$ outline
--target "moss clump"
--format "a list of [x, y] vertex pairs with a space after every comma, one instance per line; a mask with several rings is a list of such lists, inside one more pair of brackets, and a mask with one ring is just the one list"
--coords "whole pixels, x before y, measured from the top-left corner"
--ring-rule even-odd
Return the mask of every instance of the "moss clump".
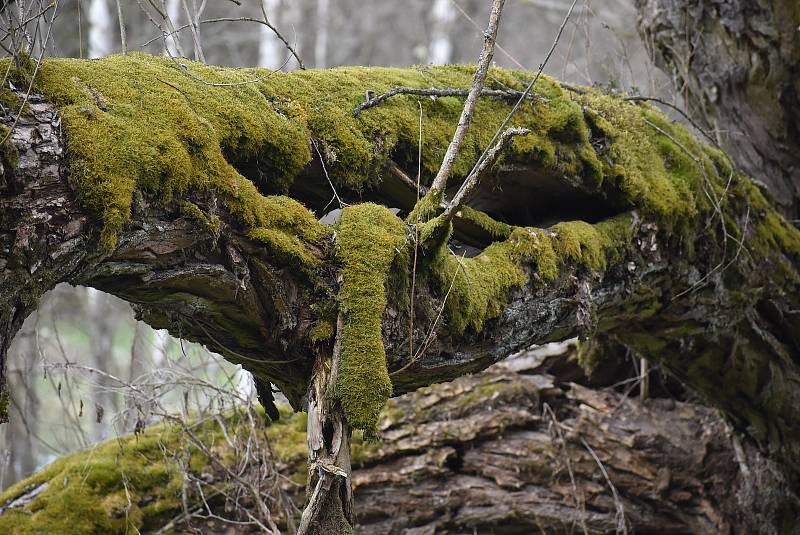
[[[704, 208], [702, 189], [704, 182], [704, 166], [708, 167], [708, 183], [719, 185], [718, 175], [701, 145], [683, 128], [668, 121], [664, 115], [649, 106], [639, 106], [615, 97], [591, 93], [580, 98], [587, 107], [587, 120], [596, 132], [606, 137], [608, 144], [607, 161], [602, 165], [605, 189], [615, 195], [621, 194], [623, 200], [635, 207], [649, 219], [654, 220], [669, 231], [688, 232], [686, 225], [695, 221], [699, 210]], [[692, 160], [695, 155], [699, 162]]]
[[[160, 446], [175, 449], [177, 436], [175, 430], [161, 425], [141, 435], [99, 445], [86, 453], [77, 453], [61, 458], [31, 478], [17, 484], [0, 495], [0, 503], [6, 504], [30, 488], [47, 484], [47, 488], [39, 494], [26, 506], [8, 511], [0, 517], [0, 533], [30, 534], [51, 533], [82, 535], [88, 533], [123, 533], [127, 530], [142, 530], [157, 527], [159, 520], [166, 520], [162, 513], [180, 508], [181, 477], [176, 469], [167, 462]], [[125, 497], [123, 481], [127, 484], [131, 502]]]
[[[326, 233], [315, 217], [300, 204], [286, 197], [261, 195], [251, 181], [241, 175], [230, 162], [259, 157], [267, 180], [277, 185], [284, 184], [309, 162], [308, 133], [304, 125], [277, 112], [275, 106], [254, 86], [217, 87], [193, 81], [169, 60], [138, 54], [113, 56], [98, 61], [48, 60], [42, 65], [35, 88], [59, 105], [68, 140], [71, 174], [79, 180], [81, 201], [103, 222], [102, 243], [110, 249], [115, 245], [117, 234], [129, 217], [135, 192], [157, 195], [167, 207], [175, 197], [191, 192], [213, 191], [239, 223], [255, 232], [262, 230], [272, 233], [271, 245], [294, 244], [291, 237], [314, 241]], [[214, 82], [238, 82], [250, 73], [192, 65], [199, 75]], [[289, 254], [299, 256], [293, 249]]]
[[514, 230], [514, 226], [501, 222], [495, 220], [483, 212], [479, 211], [467, 206], [460, 210], [458, 215], [463, 218], [473, 223], [485, 231], [494, 238], [508, 238]]
[[3, 386], [5, 387], [4, 391], [0, 396], [0, 422], [8, 422], [8, 410], [10, 398], [10, 394], [8, 388], [5, 384]]
[[[162, 424], [149, 428], [139, 436], [128, 436], [106, 442], [87, 450], [62, 457], [31, 477], [16, 484], [0, 494], [0, 506], [6, 506], [20, 496], [46, 483], [46, 488], [24, 506], [5, 511], [0, 517], [0, 533], [19, 535], [38, 535], [44, 533], [72, 535], [151, 532], [162, 527], [182, 511], [181, 499], [183, 475], [179, 469], [178, 459], [187, 453], [189, 458], [183, 458], [190, 471], [198, 475], [213, 469], [213, 463], [186, 439], [184, 432], [176, 426]], [[266, 429], [266, 434], [278, 465], [287, 467], [293, 481], [302, 486], [306, 478], [306, 415], [293, 413], [289, 407], [280, 405], [281, 419]], [[216, 420], [211, 419], [190, 424], [195, 436], [200, 437], [204, 445], [220, 459], [234, 467], [239, 461]], [[229, 438], [234, 438], [240, 431], [239, 423], [249, 421], [235, 412], [224, 417]], [[190, 506], [199, 498], [190, 492]], [[241, 432], [249, 433], [249, 423], [241, 427]]]
[[0, 157], [3, 160], [0, 163], [5, 163], [13, 167], [17, 165], [19, 157], [18, 151], [8, 138], [10, 131], [7, 127], [0, 125], [0, 142], [3, 142], [0, 146]]
[[561, 260], [568, 260], [595, 271], [605, 270], [610, 262], [619, 259], [625, 247], [630, 243], [632, 224], [630, 216], [626, 215], [621, 215], [593, 225], [582, 221], [575, 221], [560, 223], [552, 227], [554, 246]]
[[506, 306], [510, 289], [523, 285], [527, 280], [522, 266], [526, 262], [534, 264], [541, 282], [552, 282], [558, 275], [558, 260], [549, 236], [542, 230], [522, 228], [516, 228], [507, 240], [492, 244], [475, 258], [463, 258], [453, 255], [445, 245], [435, 250], [432, 262], [432, 270], [438, 280], [438, 284], [445, 302], [445, 309], [450, 327], [459, 333], [470, 327], [477, 331], [481, 330], [485, 321], [499, 316]]
[[386, 302], [385, 288], [389, 270], [397, 252], [404, 244], [406, 237], [404, 223], [387, 208], [375, 204], [368, 203], [345, 208], [337, 229], [336, 258], [342, 265], [343, 282], [339, 294], [341, 312], [344, 316], [344, 324], [341, 336], [341, 363], [335, 391], [349, 421], [355, 428], [373, 430], [380, 412], [392, 391], [392, 384], [387, 371], [382, 335], [382, 317]]
[[207, 214], [195, 204], [189, 201], [184, 201], [180, 203], [180, 208], [184, 215], [202, 224], [215, 239], [219, 238], [221, 230], [221, 219], [215, 214]]
[[[305, 242], [321, 232], [306, 209], [282, 196], [261, 198], [251, 180], [273, 192], [285, 191], [311, 160], [310, 140], [316, 140], [334, 184], [357, 191], [377, 181], [389, 156], [403, 162], [415, 160], [418, 129], [417, 97], [397, 96], [353, 118], [352, 111], [368, 88], [378, 93], [397, 85], [421, 87], [469, 87], [472, 71], [467, 65], [418, 69], [352, 68], [272, 74], [265, 70], [219, 68], [185, 61], [188, 71], [208, 84], [191, 77], [168, 58], [137, 54], [92, 60], [47, 59], [42, 63], [35, 89], [60, 106], [68, 141], [73, 176], [80, 182], [82, 200], [104, 224], [103, 243], [112, 248], [118, 232], [129, 217], [135, 192], [156, 195], [168, 206], [175, 197], [194, 191], [214, 191], [243, 226], [296, 235]], [[550, 99], [548, 103], [526, 103], [515, 118], [515, 125], [534, 125], [534, 132], [515, 145], [508, 159], [540, 162], [572, 177], [598, 166], [578, 104], [549, 79], [542, 79], [535, 89]], [[460, 113], [463, 98], [421, 99], [425, 120], [425, 146], [422, 163], [424, 183], [436, 173]], [[477, 105], [474, 123], [453, 170], [454, 181], [467, 174], [509, 109], [509, 102], [483, 98]], [[521, 88], [522, 74], [498, 69], [492, 72], [493, 85]], [[271, 218], [279, 198], [287, 217], [278, 226]], [[284, 242], [268, 237], [269, 245]], [[258, 82], [239, 84], [261, 77]]]

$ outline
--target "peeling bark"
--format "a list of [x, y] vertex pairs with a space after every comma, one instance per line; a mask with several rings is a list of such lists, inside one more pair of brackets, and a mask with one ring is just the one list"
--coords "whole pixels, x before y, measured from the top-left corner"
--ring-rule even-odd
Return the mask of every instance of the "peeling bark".
[[[360, 532], [377, 534], [412, 533], [588, 533], [779, 533], [794, 520], [800, 509], [795, 485], [777, 465], [767, 460], [749, 444], [742, 444], [716, 411], [697, 405], [660, 398], [643, 402], [612, 390], [596, 390], [535, 373], [541, 365], [538, 358], [531, 357], [497, 365], [488, 371], [407, 395], [393, 402], [384, 425], [384, 443], [353, 471]], [[574, 364], [565, 366], [560, 356], [562, 371], [575, 373]]]
[[307, 444], [309, 453], [308, 466], [309, 473], [307, 490], [308, 502], [300, 520], [298, 535], [334, 533], [352, 533], [354, 522], [351, 458], [351, 446], [352, 430], [341, 407], [335, 399], [335, 388], [341, 354], [340, 339], [343, 324], [341, 316], [337, 322], [337, 338], [332, 355], [318, 355], [309, 388], [308, 399]]

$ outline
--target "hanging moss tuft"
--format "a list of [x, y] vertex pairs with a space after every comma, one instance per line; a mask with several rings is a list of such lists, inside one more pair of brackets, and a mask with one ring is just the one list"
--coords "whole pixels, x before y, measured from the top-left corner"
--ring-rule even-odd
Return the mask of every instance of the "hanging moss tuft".
[[336, 257], [342, 265], [342, 286], [339, 293], [340, 307], [345, 321], [341, 337], [341, 361], [336, 388], [336, 394], [352, 427], [371, 431], [377, 422], [378, 415], [392, 392], [392, 384], [388, 374], [382, 336], [382, 318], [386, 302], [385, 290], [390, 267], [396, 254], [404, 244], [406, 236], [404, 223], [387, 208], [370, 203], [344, 208], [337, 230]]

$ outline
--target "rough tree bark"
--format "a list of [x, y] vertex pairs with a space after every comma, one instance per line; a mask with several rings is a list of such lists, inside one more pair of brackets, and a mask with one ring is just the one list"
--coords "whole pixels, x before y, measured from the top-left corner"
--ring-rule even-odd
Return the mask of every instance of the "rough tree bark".
[[771, 194], [786, 215], [793, 220], [800, 220], [800, 89], [800, 8], [795, 0], [637, 0], [640, 30], [658, 65], [674, 78], [675, 85], [692, 116], [713, 133], [742, 170], [768, 185]]
[[[388, 210], [374, 206], [366, 223], [387, 233], [390, 271], [385, 280], [369, 280], [345, 300], [337, 276], [344, 264], [360, 283], [365, 275], [341, 249], [342, 237], [322, 226], [297, 200], [322, 214], [333, 186], [343, 204], [371, 199], [406, 213], [414, 208], [421, 235], [436, 235], [439, 206], [414, 206], [415, 193], [399, 175], [415, 166], [418, 104], [413, 98], [397, 97], [352, 117], [351, 110], [367, 94], [393, 85], [468, 85], [470, 71], [456, 67], [409, 70], [359, 69], [272, 75], [253, 83], [253, 72], [176, 65], [168, 59], [134, 55], [91, 62], [48, 60], [22, 114], [6, 106], [0, 123], [14, 128], [3, 151], [0, 203], [0, 357], [42, 293], [62, 281], [94, 287], [129, 300], [145, 322], [207, 346], [249, 369], [263, 386], [277, 385], [297, 410], [309, 406], [308, 387], [317, 355], [334, 354], [334, 340], [343, 339], [342, 365], [354, 391], [335, 385], [338, 400], [374, 403], [371, 391], [391, 379], [394, 396], [479, 370], [533, 344], [579, 335], [601, 338], [655, 360], [724, 412], [736, 429], [784, 464], [791, 479], [800, 471], [800, 303], [798, 267], [800, 233], [778, 215], [755, 186], [732, 170], [723, 154], [703, 146], [647, 106], [583, 89], [564, 89], [544, 78], [518, 118], [518, 125], [532, 129], [480, 183], [470, 207], [457, 215], [449, 242], [432, 249], [419, 244], [419, 263], [412, 269], [413, 233]], [[426, 127], [424, 158], [438, 165], [463, 103], [450, 97], [424, 103]], [[463, 159], [456, 161], [454, 176], [462, 179], [510, 106], [496, 99], [482, 99]], [[378, 328], [356, 339], [345, 334], [353, 317], [372, 317]], [[605, 366], [588, 344], [581, 357], [588, 366]], [[492, 76], [506, 85], [525, 85], [499, 69]], [[296, 135], [299, 143], [278, 147], [280, 136]], [[128, 198], [113, 187], [132, 184]], [[279, 195], [281, 181], [295, 200]], [[423, 181], [430, 181], [436, 169], [428, 166]], [[365, 356], [370, 360], [364, 372], [357, 360]]]
[[[716, 411], [703, 406], [664, 398], [642, 401], [613, 390], [593, 390], [572, 381], [587, 381], [570, 355], [530, 355], [497, 364], [484, 372], [420, 390], [390, 401], [379, 422], [384, 437], [380, 443], [356, 443], [352, 478], [357, 509], [356, 533], [376, 535], [403, 534], [543, 533], [552, 534], [587, 533], [700, 534], [756, 534], [788, 533], [800, 510], [800, 498], [779, 467], [747, 442], [742, 442]], [[220, 518], [181, 520], [181, 505], [157, 509], [153, 516], [137, 514], [162, 488], [131, 487], [136, 498], [133, 525], [143, 533], [156, 532], [174, 518], [173, 532], [235, 535], [258, 532], [256, 527], [222, 523], [247, 517], [225, 500], [211, 500], [211, 508]], [[34, 476], [0, 497], [0, 529], [10, 524], [15, 516], [34, 523], [33, 518], [61, 505], [41, 499], [42, 485], [62, 485], [68, 470], [61, 469]], [[304, 416], [300, 413], [271, 426], [259, 439], [268, 436], [284, 477], [304, 472], [304, 454], [286, 455], [287, 451], [302, 452], [302, 435], [291, 431]], [[209, 462], [191, 477], [201, 482], [208, 497], [227, 479]], [[230, 442], [219, 433], [208, 435], [208, 445], [227, 459]], [[114, 448], [128, 459], [136, 458], [136, 438], [123, 437]], [[81, 453], [69, 460], [85, 473], [95, 470], [91, 453]], [[108, 495], [123, 491], [121, 480], [104, 490]], [[299, 504], [303, 494], [294, 486], [285, 486]], [[77, 507], [66, 513], [79, 518], [91, 513]], [[192, 510], [198, 497], [192, 492], [188, 505]], [[168, 459], [174, 447], [164, 441]], [[138, 473], [132, 470], [128, 479], [138, 481]], [[167, 461], [155, 459], [150, 467]], [[246, 501], [238, 506], [253, 509]], [[260, 469], [254, 464], [243, 471]]]

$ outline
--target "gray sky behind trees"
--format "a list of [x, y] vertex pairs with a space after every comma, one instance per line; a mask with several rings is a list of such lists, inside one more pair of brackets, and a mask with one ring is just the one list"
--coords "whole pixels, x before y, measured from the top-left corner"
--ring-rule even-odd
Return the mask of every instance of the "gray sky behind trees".
[[[62, 286], [44, 296], [39, 310], [29, 318], [13, 345], [8, 366], [12, 395], [11, 422], [0, 428], [0, 489], [8, 486], [59, 455], [123, 433], [154, 419], [146, 406], [131, 406], [123, 382], [149, 389], [177, 412], [217, 406], [224, 401], [208, 393], [207, 385], [218, 385], [251, 397], [242, 371], [197, 346], [183, 343], [134, 320], [130, 307], [123, 301], [90, 289]], [[205, 60], [211, 64], [295, 69], [299, 66], [269, 29], [261, 23], [264, 8], [271, 22], [292, 45], [308, 68], [347, 65], [396, 65], [474, 62], [482, 45], [482, 33], [490, 3], [486, 0], [242, 0], [240, 6], [228, 0], [152, 0], [169, 14], [180, 37], [166, 39], [148, 18], [158, 16], [145, 0], [61, 0], [47, 56], [94, 57], [122, 51], [118, 7], [124, 21], [127, 50], [158, 54], [183, 52], [192, 59], [196, 53], [186, 11], [199, 21], [198, 37]], [[546, 71], [572, 83], [604, 85], [664, 97], [668, 82], [650, 66], [636, 31], [631, 0], [581, 0]], [[506, 6], [495, 58], [497, 65], [535, 70], [542, 61], [571, 2], [564, 0], [511, 0]], [[203, 22], [222, 18], [254, 19], [231, 22]], [[158, 386], [171, 381], [178, 386]]]

